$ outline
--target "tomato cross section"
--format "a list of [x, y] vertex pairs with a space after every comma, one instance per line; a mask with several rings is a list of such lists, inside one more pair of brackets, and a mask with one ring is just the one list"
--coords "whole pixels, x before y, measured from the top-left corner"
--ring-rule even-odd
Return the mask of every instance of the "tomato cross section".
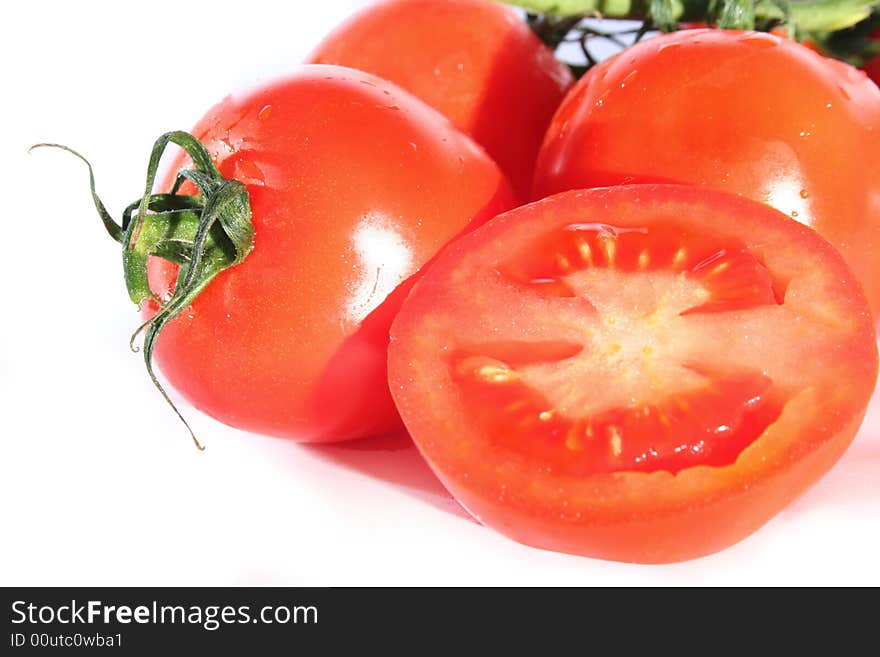
[[480, 520], [523, 542], [551, 549], [629, 561], [664, 562], [718, 550], [756, 529], [827, 470], [849, 444], [863, 416], [877, 373], [876, 337], [864, 293], [838, 252], [816, 233], [767, 206], [729, 194], [679, 185], [634, 185], [563, 193], [503, 214], [448, 247], [415, 286], [392, 327], [388, 374], [393, 397], [417, 446], [456, 498]]

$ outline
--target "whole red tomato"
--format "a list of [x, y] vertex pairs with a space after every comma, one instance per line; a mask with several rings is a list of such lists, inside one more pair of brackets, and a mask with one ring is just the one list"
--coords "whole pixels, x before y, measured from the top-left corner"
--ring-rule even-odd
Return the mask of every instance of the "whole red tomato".
[[880, 317], [880, 138], [880, 91], [861, 71], [819, 55], [799, 44], [769, 34], [714, 30], [688, 30], [642, 42], [593, 68], [571, 91], [556, 114], [546, 136], [537, 166], [534, 190], [536, 197], [567, 189], [633, 182], [674, 182], [694, 184], [730, 192], [761, 201], [814, 228], [840, 250], [864, 286], [875, 317]]
[[512, 7], [487, 0], [388, 0], [368, 7], [339, 26], [312, 52], [307, 61], [348, 66], [373, 73], [400, 85], [437, 109], [484, 147], [507, 175], [523, 199], [528, 197], [535, 159], [544, 133], [554, 112], [573, 81], [571, 73], [535, 35]]
[[[193, 132], [206, 146], [224, 177], [238, 179], [248, 186], [255, 230], [254, 251], [240, 264], [221, 272], [182, 314], [166, 326], [157, 342], [156, 359], [170, 383], [197, 407], [231, 426], [310, 442], [344, 439], [387, 431], [400, 423], [386, 384], [386, 349], [390, 323], [415, 274], [450, 238], [511, 206], [514, 197], [505, 178], [483, 150], [427, 105], [387, 81], [359, 71], [331, 66], [304, 66], [290, 77], [223, 100], [198, 123]], [[150, 285], [161, 300], [170, 296], [178, 267], [155, 257], [150, 263]], [[151, 303], [145, 315], [156, 311]]]

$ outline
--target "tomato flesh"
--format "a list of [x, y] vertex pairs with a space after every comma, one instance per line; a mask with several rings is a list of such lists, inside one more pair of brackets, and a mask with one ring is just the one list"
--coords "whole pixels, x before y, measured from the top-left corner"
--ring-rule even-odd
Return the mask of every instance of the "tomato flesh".
[[417, 445], [450, 490], [478, 519], [524, 542], [552, 549], [627, 561], [673, 561], [717, 550], [755, 530], [828, 468], [852, 438], [868, 402], [877, 371], [875, 332], [864, 294], [838, 253], [815, 233], [766, 206], [724, 193], [672, 185], [640, 185], [564, 193], [504, 214], [450, 246], [415, 287], [393, 325], [389, 357], [391, 392]]
[[497, 439], [497, 444], [518, 452], [527, 458], [556, 463], [556, 472], [573, 475], [622, 470], [665, 470], [673, 472], [695, 465], [727, 465], [779, 415], [781, 403], [770, 399], [773, 382], [759, 372], [733, 377], [705, 377], [705, 384], [688, 392], [673, 395], [654, 402], [614, 408], [588, 416], [570, 416], [546, 396], [522, 381], [521, 374], [507, 363], [489, 358], [470, 357], [453, 365], [469, 413]]
[[[580, 474], [623, 469], [676, 471], [698, 463], [727, 465], [777, 417], [781, 409], [779, 392], [759, 369], [731, 375], [710, 372], [688, 362], [676, 362], [677, 373], [667, 370], [674, 354], [660, 353], [652, 324], [677, 314], [683, 331], [698, 333], [698, 315], [779, 304], [770, 274], [738, 240], [719, 243], [673, 224], [623, 229], [605, 224], [570, 224], [535, 242], [498, 269], [511, 280], [534, 288], [536, 293], [582, 299], [587, 322], [583, 334], [593, 336], [587, 344], [552, 342], [473, 346], [457, 353], [450, 366], [472, 411], [486, 427], [497, 427], [501, 443], [531, 456], [560, 461], [565, 471]], [[586, 350], [600, 354], [608, 366], [629, 378], [616, 403], [576, 386], [580, 377], [577, 370]], [[587, 297], [599, 278], [606, 277], [614, 270], [625, 299], [633, 298], [632, 311], [614, 303], [599, 309]], [[659, 390], [653, 378], [669, 378], [684, 385], [683, 391], [668, 383]], [[517, 365], [505, 358], [505, 353], [515, 357]], [[607, 408], [596, 407], [597, 399]]]

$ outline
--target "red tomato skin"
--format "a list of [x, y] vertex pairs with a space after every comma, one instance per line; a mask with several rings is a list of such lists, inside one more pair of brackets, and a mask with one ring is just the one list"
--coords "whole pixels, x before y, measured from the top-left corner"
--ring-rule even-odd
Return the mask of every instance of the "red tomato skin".
[[528, 199], [536, 155], [551, 117], [574, 80], [569, 69], [555, 58], [553, 52], [538, 39], [513, 8], [490, 0], [391, 0], [370, 5], [336, 28], [306, 59], [311, 63], [337, 64], [368, 71], [402, 86], [441, 112], [484, 147], [505, 172], [522, 199]]
[[[156, 361], [172, 386], [196, 407], [227, 424], [255, 432], [307, 441], [333, 441], [381, 433], [401, 425], [387, 389], [386, 352], [390, 322], [417, 273], [452, 237], [513, 206], [513, 192], [493, 161], [473, 142], [432, 109], [396, 86], [366, 73], [332, 66], [304, 66], [289, 77], [222, 100], [196, 126], [192, 133], [206, 145], [224, 177], [235, 177], [248, 185], [256, 234], [254, 250], [244, 262], [219, 274], [190, 307], [163, 330], [156, 347]], [[176, 266], [159, 259], [150, 260], [150, 283], [159, 298], [167, 297], [176, 275]], [[155, 304], [144, 309], [145, 318], [155, 312]]]
[[[391, 390], [414, 441], [439, 478], [465, 508], [480, 521], [519, 542], [539, 548], [609, 560], [638, 563], [670, 563], [704, 556], [724, 549], [750, 535], [815, 483], [843, 454], [859, 429], [877, 377], [878, 358], [875, 328], [863, 292], [838, 252], [816, 233], [766, 207], [730, 195], [702, 190], [695, 186], [637, 185], [564, 192], [505, 213], [449, 246], [416, 285], [394, 322], [388, 360]], [[793, 343], [788, 368], [808, 357], [828, 370], [827, 376], [791, 399], [780, 417], [729, 466], [692, 466], [673, 474], [664, 470], [649, 472], [622, 471], [577, 477], [555, 474], [548, 465], [502, 456], [464, 421], [447, 374], [432, 366], [438, 344], [445, 352], [456, 349], [455, 336], [432, 334], [432, 312], [442, 316], [455, 306], [455, 281], [462, 280], [461, 261], [472, 253], [513, 252], [523, 246], [509, 235], [525, 225], [538, 234], [547, 228], [604, 217], [620, 226], [650, 226], [650, 215], [687, 218], [689, 206], [729, 215], [721, 225], [727, 233], [742, 225], [743, 237], [759, 253], [769, 243], [778, 250], [762, 252], [772, 270], [804, 274], [803, 253], [823, 268], [815, 280], [825, 298], [816, 308], [829, 313], [841, 313], [844, 329], [818, 353]], [[510, 307], [498, 309], [498, 326], [504, 326]]]
[[536, 199], [562, 190], [625, 183], [665, 182], [695, 184], [741, 195], [770, 205], [818, 231], [841, 251], [864, 287], [874, 315], [880, 318], [880, 158], [880, 90], [859, 70], [821, 56], [801, 45], [773, 35], [720, 30], [690, 30], [664, 35], [639, 44], [596, 66], [576, 84], [558, 110], [546, 135], [537, 166], [533, 194]]

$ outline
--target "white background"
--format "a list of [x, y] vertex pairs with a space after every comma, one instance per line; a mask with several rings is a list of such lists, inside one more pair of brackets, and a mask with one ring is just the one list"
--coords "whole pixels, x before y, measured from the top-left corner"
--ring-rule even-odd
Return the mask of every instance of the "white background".
[[104, 233], [91, 205], [84, 166], [62, 152], [25, 152], [36, 141], [61, 141], [88, 155], [96, 167], [99, 191], [115, 216], [140, 192], [150, 144], [164, 130], [189, 129], [210, 106], [233, 90], [290, 70], [336, 22], [362, 2], [179, 2], [123, 3], [42, 2], [31, 0], [6, 6], [0, 48], [3, 71], [0, 248], [0, 441], [0, 585], [215, 585], [238, 584], [319, 585], [717, 585], [880, 584], [880, 397], [876, 394], [865, 425], [840, 463], [808, 493], [753, 536], [717, 555], [668, 567], [627, 565], [538, 551], [514, 543], [466, 518], [402, 436], [369, 446], [308, 447], [233, 430], [180, 403], [208, 450], [200, 454], [148, 381], [140, 357], [129, 353], [126, 339], [139, 318], [123, 287], [118, 249]]

